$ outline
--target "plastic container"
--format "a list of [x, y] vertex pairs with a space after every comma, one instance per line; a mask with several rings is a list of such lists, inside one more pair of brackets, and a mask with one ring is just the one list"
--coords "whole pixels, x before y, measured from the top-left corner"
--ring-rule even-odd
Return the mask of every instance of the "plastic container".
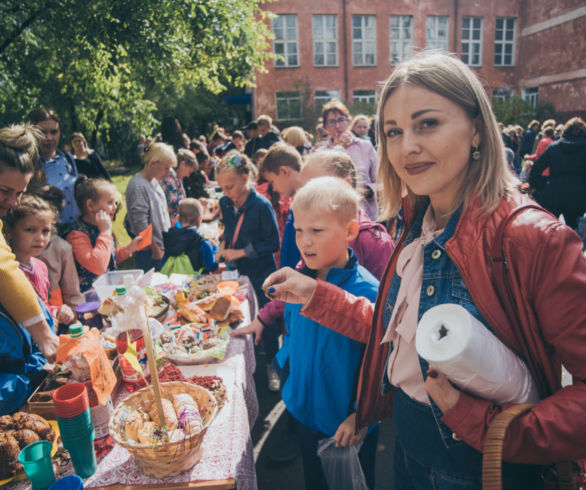
[[144, 271], [140, 270], [122, 270], [120, 271], [109, 271], [99, 277], [92, 285], [96, 292], [101, 302], [111, 296], [117, 287], [125, 283], [125, 279], [127, 276], [132, 279], [132, 282], [137, 282], [144, 275]]
[[64, 429], [84, 429], [90, 427], [92, 424], [91, 413], [89, 409], [86, 409], [83, 413], [75, 417], [69, 418], [65, 418], [57, 417], [57, 421], [61, 432]]
[[91, 301], [82, 304], [75, 307], [75, 311], [77, 315], [80, 322], [89, 327], [94, 327], [99, 329], [103, 328], [102, 317], [98, 312], [101, 303], [98, 301]]
[[51, 459], [52, 443], [48, 441], [38, 441], [28, 445], [21, 450], [17, 458], [22, 465], [24, 470], [32, 485], [33, 490], [46, 490], [55, 479], [54, 471]]
[[89, 405], [89, 400], [86, 386], [82, 383], [72, 383], [60, 387], [53, 393], [53, 400], [55, 408], [55, 413], [57, 417], [66, 419], [78, 416], [88, 409]]
[[93, 430], [86, 432], [80, 432], [76, 434], [61, 434], [63, 446], [69, 451], [76, 474], [83, 478], [88, 478], [96, 472], [97, 468], [97, 462], [94, 447], [94, 442], [95, 432]]
[[70, 475], [55, 481], [49, 488], [49, 490], [83, 490], [83, 482], [80, 476], [76, 475]]
[[233, 281], [229, 280], [231, 281], [223, 281], [219, 283], [218, 282], [217, 289], [220, 294], [229, 295], [234, 295], [238, 290], [240, 286], [240, 285], [237, 281]]

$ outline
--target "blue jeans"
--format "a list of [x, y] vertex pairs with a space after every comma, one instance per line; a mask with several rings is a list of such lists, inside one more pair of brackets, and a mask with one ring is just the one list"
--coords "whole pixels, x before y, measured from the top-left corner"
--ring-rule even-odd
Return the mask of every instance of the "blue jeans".
[[[482, 454], [463, 442], [448, 449], [443, 442], [430, 407], [413, 400], [400, 389], [395, 389], [393, 395], [393, 415], [397, 436], [394, 457], [394, 489], [401, 490], [481, 490]], [[503, 490], [532, 490], [542, 488], [540, 477], [540, 467], [534, 466], [503, 463]]]
[[145, 273], [154, 267], [156, 271], [159, 271], [162, 265], [161, 260], [157, 260], [153, 259], [151, 250], [149, 248], [141, 250], [134, 253], [134, 258], [137, 269], [142, 269]]

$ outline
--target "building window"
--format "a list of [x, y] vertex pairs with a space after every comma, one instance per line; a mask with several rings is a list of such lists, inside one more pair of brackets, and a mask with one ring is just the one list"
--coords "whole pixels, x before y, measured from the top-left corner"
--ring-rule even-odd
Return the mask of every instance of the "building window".
[[494, 66], [514, 66], [514, 60], [515, 27], [516, 19], [512, 18], [498, 18], [497, 16], [496, 23], [494, 53]]
[[482, 31], [483, 17], [463, 17], [462, 22], [461, 51], [462, 61], [470, 66], [482, 66]]
[[314, 58], [314, 65], [319, 67], [326, 66], [338, 66], [337, 35], [337, 15], [313, 15], [313, 36]]
[[297, 15], [280, 15], [272, 20], [272, 30], [275, 37], [274, 42], [274, 53], [276, 57], [275, 64], [276, 67], [294, 67], [299, 66], [298, 35]]
[[353, 90], [353, 103], [355, 104], [359, 103], [364, 104], [372, 104], [372, 105], [376, 104], [376, 94], [375, 90]]
[[352, 42], [353, 66], [376, 66], [376, 16], [372, 15], [352, 15]]
[[337, 90], [316, 90], [314, 98], [315, 103], [316, 113], [321, 114], [322, 107], [331, 100], [336, 99], [340, 99], [340, 92]]
[[292, 121], [301, 119], [301, 96], [299, 91], [295, 91], [276, 92], [276, 119], [280, 121]]
[[409, 15], [390, 15], [390, 59], [391, 65], [395, 65], [413, 54], [413, 16]]
[[449, 40], [449, 16], [427, 16], [426, 21], [426, 49], [437, 49], [448, 50]]
[[522, 94], [523, 101], [524, 100], [528, 102], [534, 107], [537, 105], [538, 97], [538, 87], [533, 87], [535, 88], [531, 88], [523, 89]]

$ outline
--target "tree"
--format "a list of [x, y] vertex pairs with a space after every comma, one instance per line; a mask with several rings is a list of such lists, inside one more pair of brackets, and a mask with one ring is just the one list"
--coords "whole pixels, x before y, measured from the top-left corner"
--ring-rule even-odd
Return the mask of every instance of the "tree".
[[258, 0], [84, 0], [4, 0], [3, 14], [0, 18], [0, 121], [2, 125], [22, 120], [28, 111], [36, 105], [50, 106], [58, 112], [62, 120], [63, 131], [81, 130], [95, 142], [99, 136], [106, 141], [113, 152], [120, 152], [117, 143], [123, 142], [112, 129], [126, 128], [136, 135], [153, 131], [157, 124], [155, 117], [157, 105], [168, 100], [167, 93], [180, 100], [189, 91], [202, 90], [215, 95], [229, 86], [242, 87], [253, 83], [254, 69], [263, 70], [264, 62], [272, 56], [267, 39], [270, 35]]
[[492, 104], [493, 111], [498, 121], [505, 125], [516, 124], [526, 127], [529, 121], [535, 118], [535, 108], [528, 102], [517, 96], [513, 96], [505, 100], [493, 99]]

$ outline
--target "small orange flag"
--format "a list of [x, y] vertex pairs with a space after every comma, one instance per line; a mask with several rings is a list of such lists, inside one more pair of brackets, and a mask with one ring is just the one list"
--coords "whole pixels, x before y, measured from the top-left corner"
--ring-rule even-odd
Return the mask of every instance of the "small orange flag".
[[143, 237], [143, 238], [139, 243], [137, 250], [141, 250], [151, 245], [152, 243], [152, 224], [149, 224], [147, 228], [141, 232], [140, 231], [139, 236]]

